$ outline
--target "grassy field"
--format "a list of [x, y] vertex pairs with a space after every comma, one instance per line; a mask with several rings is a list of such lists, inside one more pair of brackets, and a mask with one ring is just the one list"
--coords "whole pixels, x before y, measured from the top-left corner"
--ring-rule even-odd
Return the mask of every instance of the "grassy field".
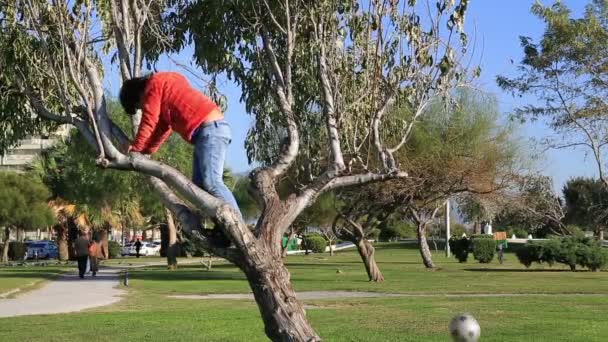
[[[415, 294], [433, 294], [438, 296], [426, 297], [306, 300], [308, 315], [314, 327], [326, 341], [447, 341], [447, 324], [452, 316], [460, 312], [471, 312], [481, 323], [483, 341], [605, 341], [608, 334], [608, 272], [570, 272], [557, 267], [544, 269], [539, 267], [527, 270], [519, 265], [514, 256], [507, 254], [507, 263], [483, 265], [472, 262], [459, 264], [438, 254], [434, 258], [443, 269], [431, 272], [422, 269], [417, 251], [400, 245], [385, 245], [378, 248], [377, 259], [386, 279], [382, 284], [369, 283], [356, 252], [344, 252], [332, 257], [325, 255], [296, 256], [286, 259], [296, 290], [352, 290]], [[76, 341], [89, 339], [91, 335], [100, 341], [266, 341], [256, 303], [245, 300], [186, 300], [166, 298], [172, 294], [191, 294], [248, 292], [248, 286], [242, 275], [232, 266], [220, 265], [208, 272], [198, 265], [189, 265], [172, 272], [159, 267], [132, 270], [128, 296], [118, 304], [85, 312], [60, 315], [19, 317], [0, 320], [0, 335], [3, 341]], [[470, 297], [467, 293], [505, 294], [498, 297]], [[536, 294], [522, 297], [507, 294]], [[462, 294], [454, 297], [446, 297], [441, 294]]]
[[67, 266], [34, 266], [18, 267], [14, 266], [12, 267], [0, 267], [0, 294], [2, 294], [18, 288], [22, 291], [30, 290], [41, 285], [43, 281], [53, 278], [69, 269]]

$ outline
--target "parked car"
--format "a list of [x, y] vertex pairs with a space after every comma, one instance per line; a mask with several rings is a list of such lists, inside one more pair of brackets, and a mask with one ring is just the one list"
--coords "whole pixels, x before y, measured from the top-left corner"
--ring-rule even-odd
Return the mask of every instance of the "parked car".
[[121, 249], [121, 256], [126, 256], [130, 255], [130, 251], [132, 246], [133, 246], [133, 243], [126, 243]]
[[161, 244], [161, 242], [159, 241], [155, 241], [150, 243], [150, 250], [154, 253], [150, 254], [153, 255], [160, 256]]
[[[156, 246], [155, 244], [148, 242], [141, 242], [140, 256], [150, 256], [158, 254], [160, 251], [160, 245]], [[132, 256], [137, 254], [135, 243], [130, 243], [129, 246], [130, 244], [128, 251], [128, 255], [132, 255]]]
[[53, 241], [31, 241], [26, 243], [27, 249], [26, 255], [26, 259], [53, 259], [58, 258], [58, 249], [56, 243]]

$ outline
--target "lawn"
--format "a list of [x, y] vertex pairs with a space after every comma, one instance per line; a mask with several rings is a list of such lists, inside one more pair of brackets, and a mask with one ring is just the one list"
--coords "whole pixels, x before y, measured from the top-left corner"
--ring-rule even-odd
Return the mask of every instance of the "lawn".
[[[314, 327], [326, 341], [447, 341], [447, 324], [452, 316], [460, 312], [470, 312], [480, 320], [483, 341], [605, 341], [608, 334], [608, 272], [569, 272], [559, 268], [527, 270], [519, 265], [513, 255], [507, 254], [507, 263], [483, 265], [471, 262], [461, 265], [436, 253], [435, 260], [443, 269], [431, 272], [422, 269], [417, 251], [400, 245], [385, 245], [378, 248], [377, 259], [387, 280], [381, 284], [368, 283], [356, 252], [344, 252], [332, 257], [325, 255], [296, 256], [286, 259], [296, 290], [351, 290], [417, 294], [450, 294], [483, 293], [506, 294], [498, 297], [444, 296], [424, 297], [306, 300], [307, 312]], [[3, 341], [79, 341], [95, 336], [98, 341], [265, 341], [262, 323], [255, 302], [246, 300], [185, 300], [166, 298], [170, 294], [192, 294], [245, 292], [249, 289], [241, 273], [230, 265], [219, 265], [208, 272], [198, 265], [186, 265], [175, 271], [169, 271], [160, 266], [131, 270], [128, 297], [118, 304], [81, 313], [0, 319], [0, 335]], [[525, 297], [508, 296], [516, 293], [539, 294]], [[600, 295], [576, 295], [580, 293]]]
[[0, 269], [0, 294], [6, 293], [12, 290], [19, 288], [20, 292], [30, 290], [39, 286], [46, 280], [51, 279], [71, 268], [64, 266], [11, 266], [13, 267], [2, 266]]

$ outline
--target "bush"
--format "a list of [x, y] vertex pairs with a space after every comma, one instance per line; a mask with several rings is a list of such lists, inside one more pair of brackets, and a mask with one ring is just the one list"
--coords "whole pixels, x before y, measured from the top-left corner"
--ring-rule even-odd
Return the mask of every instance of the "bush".
[[569, 266], [572, 271], [576, 270], [577, 265], [596, 271], [604, 267], [608, 264], [608, 252], [602, 248], [598, 241], [587, 237], [569, 237], [552, 239], [544, 242], [528, 243], [522, 248], [516, 252], [516, 254], [521, 263], [528, 267], [534, 262], [541, 263], [547, 263], [552, 266], [555, 263], [561, 263]]
[[519, 261], [528, 269], [531, 265], [531, 264], [535, 262], [540, 263], [541, 246], [538, 243], [531, 242], [524, 245], [524, 247], [517, 249], [515, 253]]
[[461, 263], [466, 263], [467, 261], [469, 252], [471, 247], [471, 243], [469, 239], [464, 237], [460, 238], [453, 237], [449, 241], [450, 249], [457, 260]]
[[317, 253], [321, 253], [325, 252], [325, 249], [327, 245], [327, 241], [322, 237], [318, 235], [310, 235], [305, 237], [303, 241], [304, 247], [305, 249], [309, 249], [313, 251], [311, 252]]
[[604, 249], [600, 246], [586, 246], [580, 249], [579, 258], [579, 264], [584, 267], [586, 267], [592, 271], [598, 271], [603, 268], [608, 264], [608, 251]]
[[23, 260], [27, 250], [27, 248], [26, 244], [22, 242], [12, 241], [13, 242], [9, 242], [9, 250], [8, 252], [9, 260], [16, 260], [14, 261], [20, 260], [18, 261]]
[[108, 241], [108, 248], [109, 258], [115, 258], [119, 256], [121, 248], [118, 242], [114, 241]]
[[493, 259], [496, 248], [496, 243], [492, 236], [478, 236], [473, 239], [472, 243], [473, 245], [473, 254], [475, 259], [482, 263], [490, 263]]

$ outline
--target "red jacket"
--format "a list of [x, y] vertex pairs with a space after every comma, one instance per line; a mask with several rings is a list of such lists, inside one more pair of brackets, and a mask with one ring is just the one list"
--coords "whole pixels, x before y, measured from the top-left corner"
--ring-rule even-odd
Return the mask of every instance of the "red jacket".
[[218, 109], [217, 105], [208, 97], [199, 91], [191, 87], [186, 78], [179, 73], [171, 72], [160, 72], [152, 75], [147, 82], [143, 97], [142, 111], [143, 112], [138, 132], [131, 146], [130, 151], [139, 152], [149, 154], [156, 152], [162, 144], [171, 134], [173, 130], [180, 134], [185, 140], [191, 143], [192, 132], [208, 119], [213, 111]]

